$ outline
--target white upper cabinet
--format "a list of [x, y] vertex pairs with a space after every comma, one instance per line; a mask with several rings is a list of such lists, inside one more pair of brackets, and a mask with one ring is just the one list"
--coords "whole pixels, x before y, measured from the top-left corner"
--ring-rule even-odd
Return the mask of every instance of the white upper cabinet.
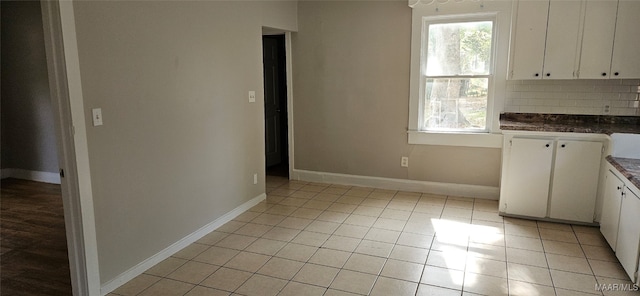
[[640, 79], [640, 0], [518, 0], [514, 6], [510, 48], [509, 79], [521, 80], [534, 79]]
[[511, 44], [510, 79], [538, 79], [542, 77], [544, 58], [549, 5], [549, 1], [520, 1], [515, 5], [514, 16], [517, 20], [513, 23]]
[[582, 4], [580, 1], [550, 0], [549, 13], [546, 38], [546, 43], [544, 59], [543, 79], [574, 79], [576, 75], [578, 56], [581, 15], [581, 8]]
[[512, 35], [510, 71], [510, 79], [571, 79], [575, 78], [577, 56], [579, 43], [582, 1], [553, 0], [549, 1], [518, 1], [514, 13], [515, 20]]
[[581, 52], [579, 78], [586, 79], [604, 79], [609, 78], [611, 66], [611, 58], [613, 50], [614, 35], [616, 30], [616, 17], [618, 2], [617, 0], [601, 0], [595, 1], [591, 0], [586, 2], [586, 6], [583, 30], [583, 34]]
[[611, 66], [611, 78], [625, 79], [630, 78], [640, 78], [640, 1], [622, 0], [618, 2], [618, 8]]

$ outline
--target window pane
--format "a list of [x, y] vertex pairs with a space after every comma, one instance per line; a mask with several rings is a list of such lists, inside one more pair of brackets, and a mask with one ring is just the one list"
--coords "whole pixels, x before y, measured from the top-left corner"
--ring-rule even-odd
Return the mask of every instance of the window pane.
[[487, 97], [488, 89], [488, 78], [460, 78], [446, 79], [426, 79], [424, 113], [424, 127], [428, 130], [485, 130], [486, 126]]
[[428, 30], [427, 75], [432, 76], [477, 75], [485, 75], [490, 74], [492, 35], [492, 21], [482, 21], [480, 22], [469, 22], [438, 24], [430, 24]]

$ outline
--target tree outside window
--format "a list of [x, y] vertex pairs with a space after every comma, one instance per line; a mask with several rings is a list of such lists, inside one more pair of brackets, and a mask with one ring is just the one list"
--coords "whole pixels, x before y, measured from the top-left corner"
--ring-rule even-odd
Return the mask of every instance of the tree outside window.
[[487, 105], [490, 81], [492, 77], [492, 59], [493, 21], [475, 21], [473, 22], [460, 22], [429, 24], [425, 24], [427, 34], [426, 51], [423, 55], [427, 57], [424, 79], [423, 129], [441, 131], [453, 130], [466, 131], [486, 131], [487, 119]]

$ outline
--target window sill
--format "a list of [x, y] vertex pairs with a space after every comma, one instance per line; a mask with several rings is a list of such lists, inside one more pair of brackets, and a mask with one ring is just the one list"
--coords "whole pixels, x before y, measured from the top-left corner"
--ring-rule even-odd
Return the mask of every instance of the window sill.
[[465, 147], [496, 148], [502, 148], [503, 144], [503, 134], [481, 133], [449, 133], [441, 132], [443, 133], [420, 131], [408, 131], [408, 140], [409, 144], [428, 145], [456, 146]]

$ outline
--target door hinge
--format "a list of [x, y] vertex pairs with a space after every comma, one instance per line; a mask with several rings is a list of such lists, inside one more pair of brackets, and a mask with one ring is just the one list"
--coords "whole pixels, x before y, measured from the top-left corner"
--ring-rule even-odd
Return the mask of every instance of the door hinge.
[[64, 170], [62, 169], [60, 169], [59, 172], [60, 177], [63, 178], [64, 178]]
[[604, 153], [605, 151], [605, 147], [603, 144], [601, 151], [601, 153]]

